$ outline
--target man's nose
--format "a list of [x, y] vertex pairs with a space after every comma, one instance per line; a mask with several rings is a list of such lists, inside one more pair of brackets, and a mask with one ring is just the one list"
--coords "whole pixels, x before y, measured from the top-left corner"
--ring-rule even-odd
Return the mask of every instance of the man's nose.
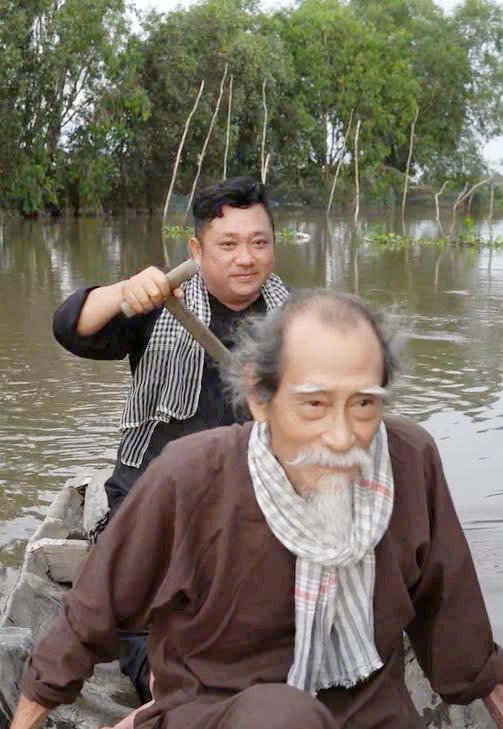
[[239, 265], [247, 266], [252, 265], [254, 260], [249, 247], [245, 244], [238, 247], [237, 252], [236, 260]]
[[339, 413], [334, 413], [330, 419], [322, 436], [322, 440], [324, 444], [336, 452], [343, 453], [348, 451], [354, 446], [356, 439], [350, 421], [345, 413], [341, 412]]

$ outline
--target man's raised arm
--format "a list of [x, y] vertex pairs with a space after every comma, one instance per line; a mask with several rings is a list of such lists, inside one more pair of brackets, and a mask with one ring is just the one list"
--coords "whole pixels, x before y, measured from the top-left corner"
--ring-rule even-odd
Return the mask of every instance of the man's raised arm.
[[161, 305], [170, 292], [169, 285], [163, 272], [158, 268], [151, 266], [126, 280], [106, 286], [102, 286], [91, 291], [81, 311], [77, 326], [77, 333], [81, 336], [90, 336], [101, 330], [109, 321], [120, 313], [122, 303], [126, 302], [135, 314], [146, 314]]

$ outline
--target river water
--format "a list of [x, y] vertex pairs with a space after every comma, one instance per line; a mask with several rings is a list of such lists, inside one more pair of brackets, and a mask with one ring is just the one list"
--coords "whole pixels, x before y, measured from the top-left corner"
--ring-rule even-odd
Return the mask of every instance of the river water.
[[[278, 210], [278, 224], [309, 235], [310, 240], [285, 241], [277, 245], [277, 271], [291, 286], [328, 286], [357, 293], [386, 309], [404, 334], [403, 367], [390, 408], [423, 424], [437, 439], [456, 507], [472, 549], [490, 614], [498, 640], [503, 642], [503, 298], [503, 251], [415, 246], [402, 251], [377, 250], [364, 240], [370, 230], [400, 230], [391, 213], [374, 213], [363, 216], [360, 235], [356, 235], [349, 224], [334, 217], [329, 225], [318, 212]], [[25, 543], [65, 480], [80, 467], [112, 465], [118, 441], [117, 427], [129, 380], [127, 362], [98, 362], [78, 359], [62, 350], [52, 338], [51, 317], [58, 304], [76, 288], [93, 283], [108, 283], [136, 272], [150, 263], [163, 265], [159, 220], [146, 218], [69, 220], [45, 222], [4, 221], [0, 228], [0, 602], [14, 583], [22, 561]], [[408, 215], [407, 232], [414, 238], [437, 235], [431, 210], [413, 209]], [[172, 265], [185, 259], [185, 243], [177, 240], [169, 249]], [[493, 234], [503, 236], [503, 219], [493, 221]], [[487, 234], [487, 225], [477, 221], [476, 229]]]

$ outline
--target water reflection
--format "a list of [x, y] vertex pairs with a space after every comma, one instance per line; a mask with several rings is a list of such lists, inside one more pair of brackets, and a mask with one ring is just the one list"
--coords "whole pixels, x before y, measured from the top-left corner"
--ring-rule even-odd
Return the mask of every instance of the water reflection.
[[[476, 561], [497, 633], [503, 641], [503, 598], [501, 587], [503, 564], [503, 490], [501, 486], [503, 411], [502, 385], [503, 373], [503, 252], [414, 246], [402, 251], [375, 250], [361, 237], [373, 229], [402, 231], [399, 210], [382, 213], [374, 211], [362, 218], [359, 236], [348, 222], [310, 212], [278, 211], [278, 227], [287, 226], [309, 235], [311, 239], [278, 243], [277, 270], [293, 286], [327, 286], [358, 293], [383, 307], [408, 336], [403, 369], [395, 390], [393, 410], [421, 421], [437, 439], [457, 509], [463, 521]], [[143, 218], [117, 220], [69, 220], [44, 224], [9, 221], [0, 228], [0, 453], [0, 597], [11, 586], [22, 559], [24, 543], [64, 480], [80, 465], [109, 466], [115, 458], [118, 422], [128, 385], [127, 363], [78, 360], [65, 352], [52, 340], [50, 324], [54, 309], [70, 293], [80, 286], [117, 280], [151, 263], [163, 265], [159, 220]], [[431, 212], [417, 209], [410, 212], [407, 233], [414, 238], [436, 236], [438, 227]], [[186, 258], [185, 241], [175, 241], [168, 249], [172, 265]], [[503, 219], [493, 221], [493, 235], [503, 235]]]

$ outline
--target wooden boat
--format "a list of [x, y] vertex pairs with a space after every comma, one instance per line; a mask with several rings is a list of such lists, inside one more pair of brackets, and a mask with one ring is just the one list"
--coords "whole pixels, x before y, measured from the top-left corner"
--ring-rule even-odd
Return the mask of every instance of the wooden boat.
[[[82, 472], [66, 483], [51, 505], [43, 522], [28, 542], [19, 579], [7, 600], [0, 619], [0, 729], [7, 729], [18, 697], [19, 683], [24, 662], [33, 645], [47, 630], [58, 612], [62, 596], [71, 586], [76, 570], [89, 548], [88, 534], [107, 509], [103, 485], [110, 470]], [[99, 729], [117, 722], [138, 705], [136, 694], [128, 679], [120, 674], [118, 663], [96, 665], [93, 678], [86, 682], [80, 698], [71, 706], [61, 706], [53, 712], [47, 725], [52, 729]]]
[[[45, 519], [28, 543], [19, 580], [6, 602], [0, 621], [0, 729], [7, 729], [16, 702], [23, 663], [33, 644], [48, 628], [58, 611], [62, 596], [70, 587], [76, 571], [89, 546], [87, 536], [106, 511], [106, 497], [103, 485], [109, 474], [108, 470], [81, 472], [74, 478], [67, 482], [50, 507]], [[98, 729], [117, 722], [137, 704], [135, 692], [115, 663], [97, 665], [93, 678], [86, 682], [81, 697], [71, 706], [62, 706], [51, 713], [50, 729]], [[432, 691], [424, 677], [410, 648], [406, 648], [406, 679], [409, 690], [426, 726], [438, 729], [492, 729], [495, 725], [482, 701], [477, 701], [467, 707], [448, 706]]]

